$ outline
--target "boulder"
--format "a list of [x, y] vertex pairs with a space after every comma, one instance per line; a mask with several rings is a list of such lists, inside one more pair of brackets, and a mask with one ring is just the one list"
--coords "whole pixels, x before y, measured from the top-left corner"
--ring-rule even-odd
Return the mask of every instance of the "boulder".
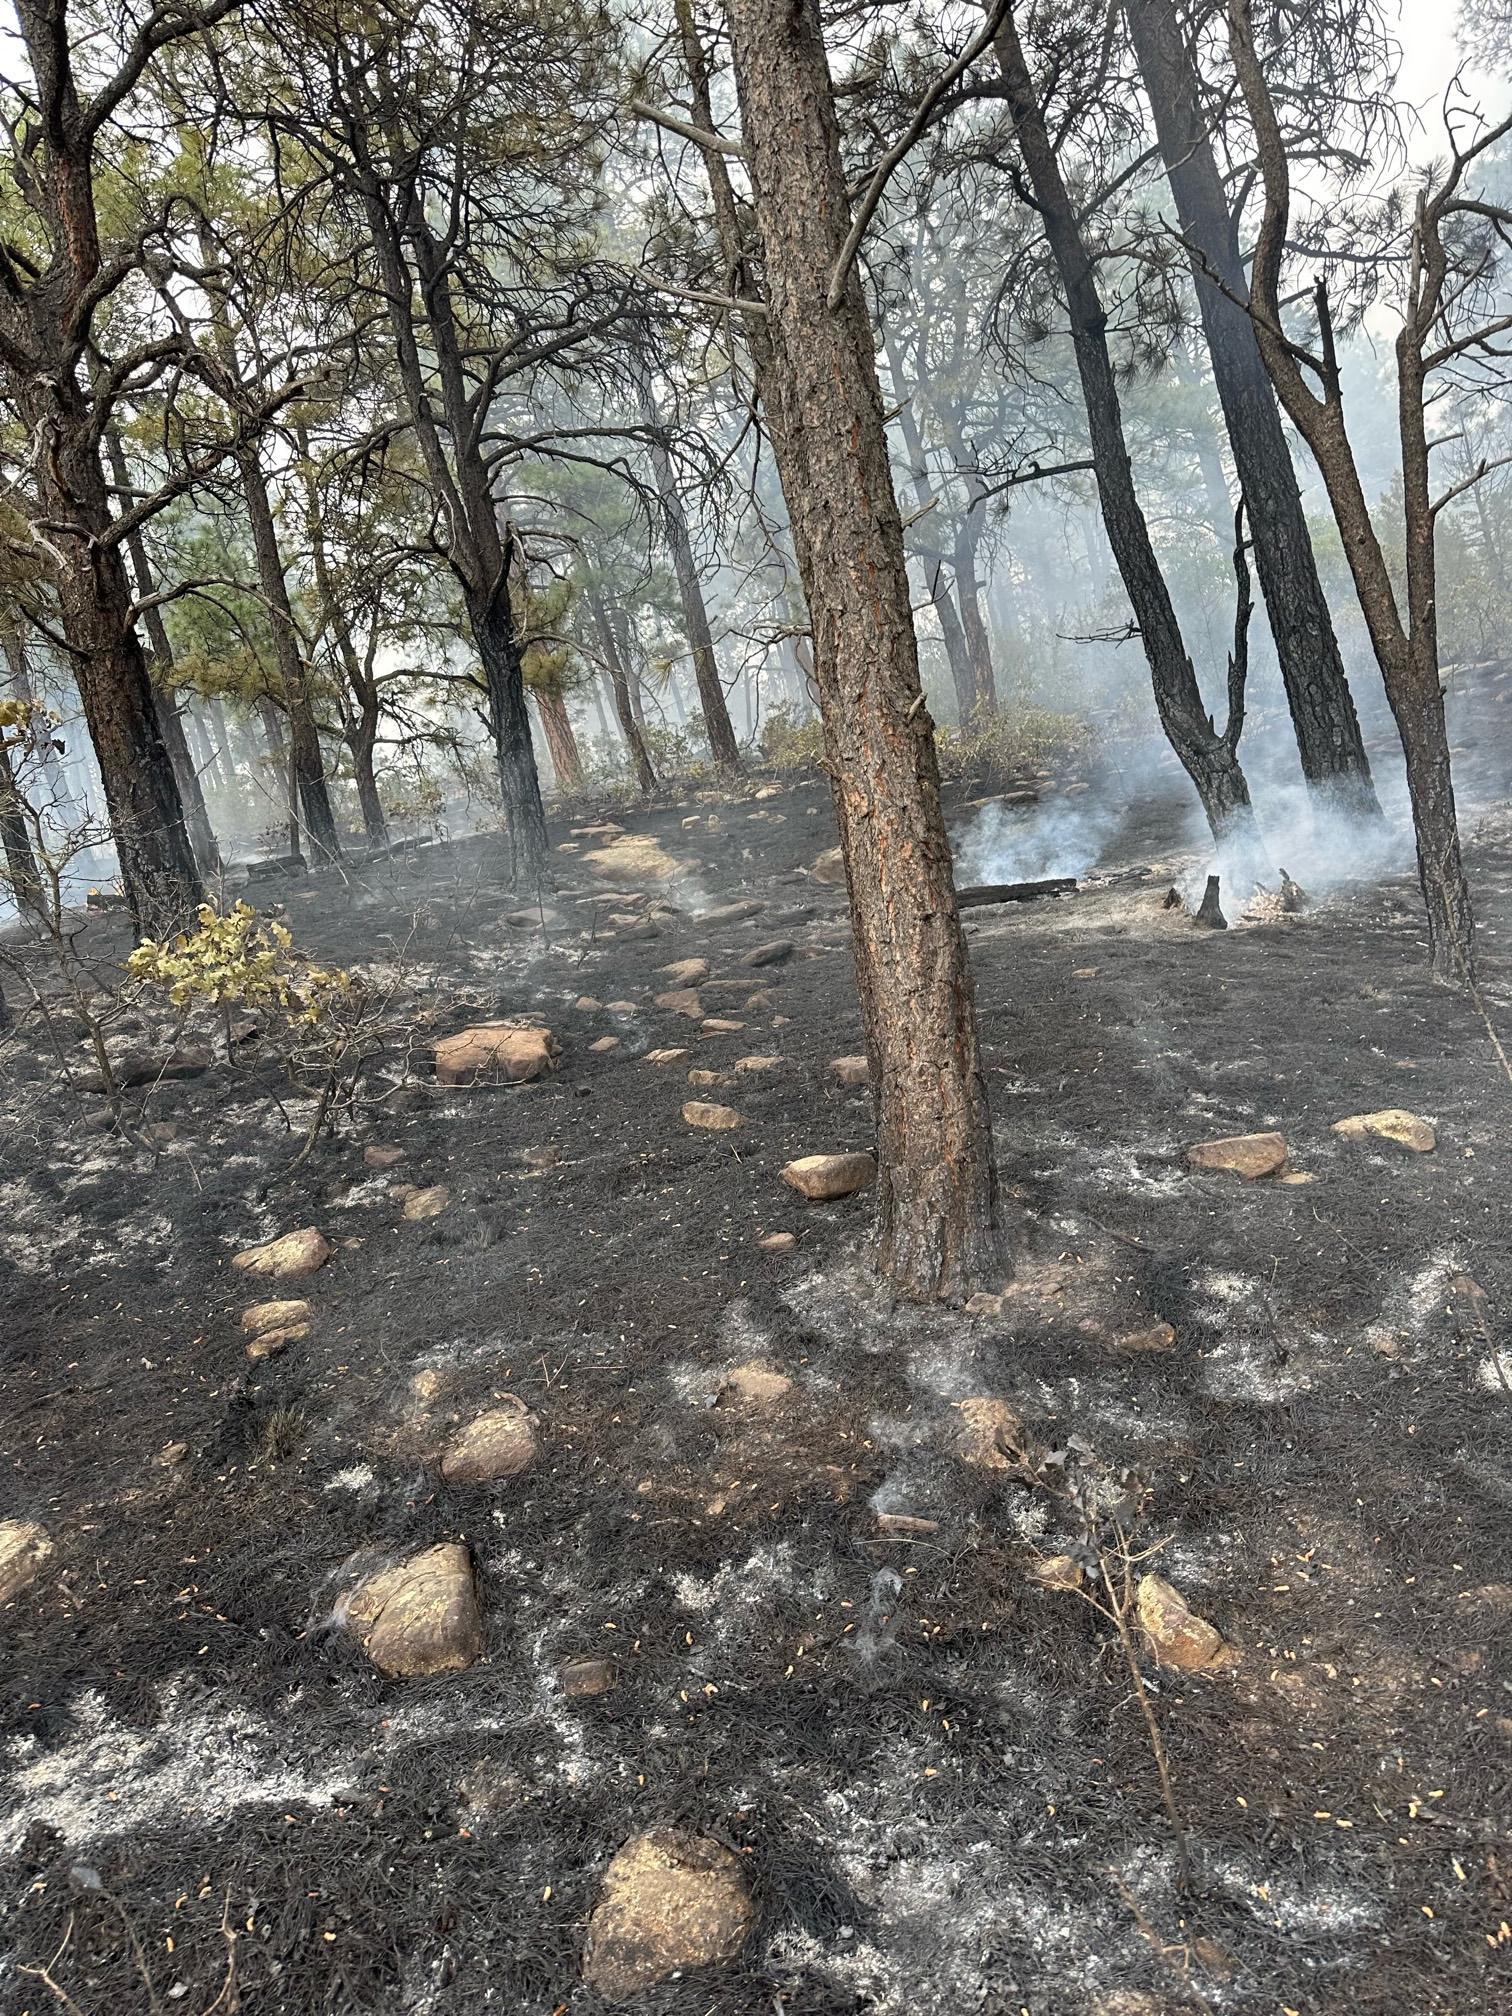
[[250, 1306], [241, 1314], [240, 1325], [243, 1331], [253, 1336], [307, 1322], [311, 1314], [309, 1301], [301, 1299], [281, 1299], [261, 1302]]
[[406, 1151], [400, 1147], [383, 1144], [370, 1144], [364, 1149], [363, 1160], [366, 1167], [379, 1171], [385, 1171], [394, 1167], [406, 1160]]
[[439, 1468], [442, 1478], [449, 1483], [483, 1483], [522, 1475], [534, 1464], [540, 1447], [535, 1422], [524, 1402], [516, 1396], [508, 1396], [501, 1404], [476, 1417], [455, 1436], [441, 1456]]
[[782, 1178], [790, 1187], [811, 1201], [828, 1201], [847, 1197], [867, 1187], [875, 1178], [875, 1159], [869, 1151], [853, 1151], [837, 1154], [815, 1154], [795, 1159], [784, 1166], [781, 1172]]
[[11, 1519], [0, 1522], [0, 1603], [7, 1602], [33, 1581], [54, 1551], [53, 1543], [44, 1528], [35, 1521]]
[[716, 1103], [689, 1100], [682, 1105], [682, 1117], [685, 1123], [691, 1127], [716, 1131], [730, 1131], [744, 1125], [742, 1116], [731, 1107]]
[[703, 1015], [703, 1004], [696, 989], [689, 987], [680, 987], [657, 994], [654, 998], [655, 1006], [666, 1011], [683, 1015], [691, 1019], [701, 1019]]
[[403, 1204], [403, 1217], [410, 1222], [424, 1221], [440, 1215], [446, 1208], [450, 1200], [450, 1191], [446, 1185], [435, 1185], [411, 1190]]
[[485, 1643], [482, 1607], [470, 1552], [463, 1542], [442, 1542], [379, 1571], [363, 1580], [346, 1601], [345, 1618], [375, 1666], [388, 1677], [418, 1677], [463, 1670], [481, 1655]]
[[667, 1828], [656, 1828], [630, 1840], [612, 1858], [589, 1923], [583, 1966], [585, 1984], [610, 2000], [620, 2000], [682, 1971], [735, 1960], [754, 1925], [755, 1911], [740, 1858], [716, 1841]]
[[280, 1354], [292, 1343], [301, 1340], [310, 1335], [310, 1323], [300, 1323], [260, 1332], [249, 1340], [245, 1348], [247, 1357], [254, 1362], [266, 1360]]
[[739, 899], [712, 907], [700, 913], [697, 920], [700, 925], [718, 928], [728, 924], [745, 921], [757, 915], [766, 908], [766, 903], [757, 899]]
[[591, 1053], [603, 1055], [615, 1051], [621, 1047], [621, 1040], [618, 1036], [607, 1034], [592, 1042], [588, 1047]]
[[701, 1024], [701, 1033], [706, 1036], [738, 1033], [746, 1027], [745, 1023], [738, 1019], [722, 1017], [706, 1017]]
[[651, 1050], [645, 1053], [644, 1061], [657, 1065], [665, 1065], [677, 1062], [685, 1058], [689, 1053], [686, 1047], [664, 1047]]
[[237, 1271], [264, 1278], [281, 1279], [299, 1278], [313, 1273], [325, 1265], [332, 1255], [332, 1248], [321, 1233], [313, 1227], [290, 1232], [234, 1255], [230, 1264]]
[[473, 1025], [438, 1041], [435, 1047], [436, 1078], [444, 1085], [465, 1086], [531, 1082], [554, 1071], [561, 1051], [549, 1029], [504, 1020]]
[[1158, 1575], [1144, 1575], [1138, 1585], [1136, 1603], [1139, 1624], [1158, 1663], [1186, 1672], [1209, 1672], [1221, 1670], [1235, 1663], [1239, 1655], [1215, 1627], [1191, 1611], [1174, 1587]]
[[845, 861], [842, 849], [837, 846], [824, 851], [817, 857], [810, 871], [815, 880], [834, 886], [844, 886], [846, 881]]
[[704, 1068], [691, 1068], [687, 1075], [689, 1085], [699, 1089], [710, 1089], [725, 1086], [732, 1082], [730, 1073]]
[[1379, 1111], [1346, 1117], [1333, 1124], [1332, 1132], [1351, 1140], [1379, 1139], [1389, 1141], [1418, 1154], [1433, 1152], [1436, 1147], [1436, 1132], [1429, 1122], [1404, 1109], [1384, 1109]]
[[758, 969], [782, 964], [791, 958], [794, 950], [792, 942], [787, 940], [776, 940], [754, 947], [742, 956], [739, 963], [745, 969]]
[[785, 1253], [794, 1250], [798, 1242], [795, 1234], [789, 1231], [779, 1231], [763, 1236], [758, 1242], [760, 1249], [769, 1253]]
[[1187, 1146], [1185, 1153], [1187, 1163], [1191, 1168], [1202, 1171], [1235, 1173], [1246, 1180], [1254, 1180], [1272, 1175], [1283, 1167], [1287, 1153], [1287, 1143], [1280, 1133], [1271, 1131], [1226, 1137]]
[[634, 1001], [626, 999], [616, 999], [610, 1001], [607, 1006], [609, 1012], [618, 1016], [633, 1016], [639, 1013], [639, 1005]]
[[746, 1075], [758, 1075], [768, 1073], [780, 1068], [783, 1062], [781, 1055], [749, 1055], [735, 1060], [733, 1068], [735, 1072]]
[[691, 957], [673, 962], [658, 969], [674, 989], [695, 988], [710, 977], [710, 967], [707, 959]]
[[863, 1055], [846, 1055], [833, 1058], [828, 1067], [844, 1087], [853, 1088], [866, 1086], [870, 1081], [869, 1059]]
[[585, 994], [576, 998], [573, 1004], [575, 1011], [589, 1013], [601, 1011], [604, 1004], [595, 997]]

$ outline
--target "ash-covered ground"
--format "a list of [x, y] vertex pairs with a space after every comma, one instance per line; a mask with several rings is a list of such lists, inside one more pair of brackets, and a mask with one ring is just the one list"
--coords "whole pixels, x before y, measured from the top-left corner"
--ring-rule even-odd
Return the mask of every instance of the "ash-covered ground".
[[[383, 1096], [289, 1177], [302, 1117], [254, 1058], [130, 1098], [131, 1140], [100, 1124], [100, 1100], [67, 1091], [37, 1030], [5, 1059], [0, 1207], [5, 1397], [0, 1517], [38, 1521], [53, 1551], [0, 1615], [0, 2007], [7, 2012], [590, 2012], [610, 2005], [580, 1977], [586, 1927], [611, 1855], [646, 1828], [681, 1827], [735, 1851], [757, 1915], [739, 1958], [650, 1987], [631, 2005], [651, 2016], [1167, 2016], [1180, 2011], [1491, 2015], [1512, 1997], [1512, 1514], [1507, 1473], [1512, 1093], [1473, 1005], [1428, 983], [1416, 891], [1406, 876], [1218, 934], [1161, 905], [1189, 864], [1150, 846], [1150, 823], [1102, 838], [1106, 880], [1061, 903], [970, 913], [972, 951], [1018, 1286], [988, 1313], [892, 1311], [866, 1280], [867, 1198], [807, 1206], [778, 1177], [790, 1157], [869, 1145], [870, 1099], [828, 1068], [861, 1045], [842, 894], [808, 872], [834, 835], [821, 787], [624, 817], [628, 841], [559, 832], [557, 923], [525, 930], [481, 840], [287, 894], [296, 941], [324, 959], [400, 969], [412, 1038]], [[1138, 1479], [1131, 1544], [1240, 1655], [1209, 1677], [1142, 1662], [1191, 1858], [1184, 1889], [1152, 1746], [1114, 1626], [1088, 1600], [1030, 1579], [1072, 1537], [1056, 1502], [962, 1432], [985, 1396], [1092, 1475]], [[486, 1650], [465, 1672], [383, 1680], [340, 1620], [350, 1568], [460, 1539], [472, 1551], [486, 1612]], [[491, 1016], [535, 1012], [563, 1046], [558, 1070], [520, 1089], [447, 1089], [424, 1075], [434, 1038]], [[509, 1393], [539, 1424], [535, 1465], [488, 1486], [442, 1482], [431, 1427]], [[1512, 833], [1493, 818], [1471, 847], [1490, 1013], [1511, 1024]], [[229, 1262], [255, 1240], [313, 1225], [335, 1248], [328, 1266], [290, 1288], [251, 1286]], [[1261, 1129], [1285, 1134], [1290, 1181], [1191, 1172], [1187, 1143]], [[310, 1333], [254, 1363], [237, 1318], [263, 1292], [309, 1299]], [[1343, 1116], [1400, 1106], [1432, 1123], [1432, 1153], [1333, 1133]], [[708, 959], [703, 1021], [653, 1005], [668, 963]], [[565, 1661], [612, 1657], [617, 1684], [590, 1698], [563, 1689]], [[736, 1131], [686, 1126], [689, 1097], [733, 1105]], [[406, 1219], [405, 1186], [447, 1188], [438, 1216]], [[604, 897], [603, 853], [644, 904]]]

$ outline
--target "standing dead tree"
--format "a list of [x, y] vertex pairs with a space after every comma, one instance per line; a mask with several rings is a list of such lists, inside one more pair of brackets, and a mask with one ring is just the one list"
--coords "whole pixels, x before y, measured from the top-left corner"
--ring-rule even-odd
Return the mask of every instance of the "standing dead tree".
[[1370, 512], [1345, 414], [1325, 251], [1309, 292], [1316, 325], [1305, 340], [1289, 331], [1283, 313], [1283, 272], [1289, 247], [1292, 194], [1288, 147], [1256, 39], [1249, 0], [1228, 0], [1229, 47], [1257, 149], [1262, 199], [1248, 303], [1264, 361], [1283, 407], [1310, 449], [1322, 476], [1404, 751], [1433, 975], [1445, 981], [1474, 983], [1473, 911], [1461, 853], [1439, 667], [1435, 530], [1444, 508], [1485, 472], [1485, 464], [1436, 491], [1428, 413], [1445, 398], [1501, 373], [1512, 320], [1494, 286], [1512, 231], [1512, 212], [1467, 185], [1467, 178], [1512, 128], [1512, 115], [1493, 125], [1459, 106], [1446, 109], [1449, 160], [1423, 176], [1408, 222], [1388, 260], [1399, 274], [1401, 323], [1395, 341], [1397, 416], [1403, 479], [1405, 608]]

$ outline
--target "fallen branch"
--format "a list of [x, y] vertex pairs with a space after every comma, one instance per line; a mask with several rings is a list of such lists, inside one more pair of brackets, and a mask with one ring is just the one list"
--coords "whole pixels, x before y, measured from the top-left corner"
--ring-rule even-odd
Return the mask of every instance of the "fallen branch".
[[980, 907], [1009, 902], [1026, 902], [1074, 893], [1078, 890], [1078, 880], [1072, 876], [1044, 880], [980, 885], [957, 891], [957, 903], [960, 908]]

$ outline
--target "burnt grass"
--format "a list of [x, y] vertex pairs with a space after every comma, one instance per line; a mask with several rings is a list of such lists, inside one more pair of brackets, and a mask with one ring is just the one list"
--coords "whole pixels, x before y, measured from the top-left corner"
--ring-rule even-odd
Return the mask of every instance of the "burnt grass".
[[[4, 1516], [40, 1519], [56, 1551], [0, 1616], [0, 2007], [7, 2011], [582, 2012], [603, 2006], [578, 1976], [585, 1924], [609, 1855], [647, 1825], [688, 1825], [744, 1856], [761, 1918], [742, 1961], [653, 1987], [635, 2005], [659, 2016], [850, 2016], [969, 2010], [1046, 2016], [1497, 2011], [1512, 1993], [1509, 1398], [1496, 1376], [1511, 1297], [1512, 1095], [1473, 1007], [1427, 982], [1416, 892], [1405, 878], [1340, 896], [1308, 915], [1208, 935], [1162, 907], [1167, 865], [1130, 840], [1121, 877], [1061, 902], [970, 916], [1004, 1197], [1022, 1284], [996, 1316], [893, 1310], [867, 1285], [867, 1200], [806, 1207], [777, 1177], [790, 1156], [868, 1144], [870, 1104], [826, 1069], [861, 1043], [842, 898], [805, 872], [834, 834], [819, 786], [624, 817], [696, 869], [651, 937], [619, 936], [580, 856], [559, 854], [561, 926], [522, 931], [483, 840], [286, 894], [295, 939], [318, 957], [406, 962], [412, 1042], [354, 1116], [296, 1172], [271, 1060], [133, 1093], [128, 1139], [59, 1074], [35, 1028], [5, 1061], [1, 1176]], [[1112, 1628], [1088, 1603], [1026, 1579], [1067, 1531], [1013, 1475], [960, 1460], [956, 1400], [1002, 1395], [1044, 1442], [1140, 1479], [1146, 1507], [1133, 1542], [1242, 1653], [1214, 1678], [1145, 1669], [1191, 1851], [1183, 1890], [1153, 1757]], [[487, 1656], [461, 1675], [385, 1682], [334, 1622], [344, 1563], [465, 1538], [487, 1597]], [[541, 1460], [510, 1483], [453, 1489], [425, 1458], [413, 1381], [429, 1370], [461, 1405], [509, 1390], [540, 1418]], [[432, 1039], [490, 1014], [540, 1011], [564, 1046], [556, 1075], [525, 1089], [446, 1090], [424, 1074]], [[1512, 844], [1492, 822], [1471, 849], [1491, 1011], [1506, 1020]], [[1188, 1173], [1186, 1142], [1277, 1127], [1305, 1184]], [[323, 1229], [336, 1255], [308, 1282], [261, 1290], [228, 1270], [236, 1249], [303, 1224]], [[312, 1333], [265, 1363], [248, 1363], [238, 1312], [264, 1292], [308, 1295]], [[705, 1008], [747, 1025], [722, 1037], [650, 1004], [667, 961], [709, 958]], [[1432, 1120], [1435, 1153], [1340, 1140], [1332, 1121], [1394, 1105]], [[755, 1359], [794, 1381], [774, 1406], [732, 1404], [725, 1373]], [[620, 1684], [592, 1700], [563, 1694], [561, 1661], [611, 1652]], [[685, 1073], [756, 1052], [781, 1066], [691, 1096]], [[740, 1132], [694, 1132], [679, 1117], [687, 1096], [734, 1103]], [[441, 1216], [411, 1224], [391, 1192], [400, 1182], [450, 1187]], [[687, 906], [744, 895], [766, 906], [746, 921], [705, 924]], [[879, 1533], [877, 1508], [937, 1522], [933, 1532]], [[793, 958], [749, 973], [742, 955], [781, 937]], [[1158, 1319], [1176, 1332], [1167, 1351], [1121, 1348]], [[387, 1176], [363, 1166], [369, 1142], [405, 1149]], [[142, 1118], [177, 1126], [169, 1145], [140, 1146]]]

